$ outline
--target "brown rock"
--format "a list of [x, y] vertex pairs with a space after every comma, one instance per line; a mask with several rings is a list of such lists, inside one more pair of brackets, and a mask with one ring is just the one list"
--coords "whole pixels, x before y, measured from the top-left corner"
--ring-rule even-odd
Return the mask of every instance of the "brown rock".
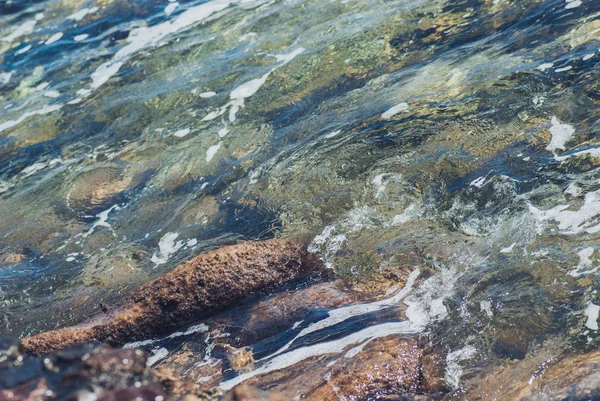
[[45, 379], [34, 379], [9, 389], [0, 389], [0, 401], [40, 401], [48, 399], [53, 395], [53, 392], [49, 390]]
[[248, 347], [236, 348], [228, 344], [224, 344], [220, 346], [222, 346], [226, 352], [227, 359], [230, 366], [237, 372], [251, 371], [254, 367], [254, 359], [252, 350]]
[[105, 164], [101, 163], [95, 166], [91, 170], [82, 172], [75, 180], [71, 189], [68, 194], [68, 204], [70, 208], [79, 212], [86, 212], [107, 206], [115, 201], [117, 196], [132, 185], [133, 178], [130, 174], [126, 174], [126, 170], [125, 166], [113, 163]]
[[[283, 370], [277, 371], [248, 380], [246, 384], [260, 388], [278, 391], [291, 399], [295, 397], [308, 400], [370, 400], [378, 397], [430, 393], [428, 392], [443, 390], [439, 387], [432, 388], [427, 387], [443, 377], [443, 369], [441, 364], [432, 364], [432, 355], [426, 356], [418, 339], [401, 337], [393, 335], [373, 340], [365, 345], [363, 349], [352, 357], [342, 354], [337, 356], [327, 355], [311, 358]], [[427, 364], [427, 379], [424, 378], [423, 363]]]
[[23, 345], [28, 352], [39, 355], [76, 343], [85, 342], [89, 343], [104, 342], [115, 345], [159, 335], [198, 319], [207, 317], [256, 293], [300, 278], [303, 274], [320, 266], [317, 260], [299, 243], [285, 240], [270, 240], [262, 242], [250, 242], [226, 247], [200, 255], [182, 264], [169, 273], [143, 286], [122, 306], [78, 326], [43, 333], [22, 340]]
[[15, 264], [20, 262], [26, 258], [25, 254], [15, 252], [5, 251], [0, 251], [0, 266], [2, 265], [6, 265]]
[[291, 399], [276, 392], [265, 392], [257, 389], [253, 387], [244, 385], [240, 385], [231, 391], [224, 397], [222, 401], [288, 401]]
[[565, 339], [550, 339], [541, 347], [529, 353], [525, 359], [519, 361], [515, 361], [479, 374], [467, 380], [462, 392], [448, 395], [445, 400], [462, 400], [467, 399], [472, 401], [493, 399], [499, 401], [511, 401], [515, 400], [534, 401], [588, 400], [600, 397], [600, 350], [578, 355], [566, 355]]
[[97, 399], [99, 401], [149, 401], [164, 400], [165, 398], [161, 391], [152, 386], [145, 386], [139, 387], [131, 386], [133, 387], [120, 388], [110, 391], [103, 392]]
[[[242, 305], [204, 321], [209, 328], [211, 338], [218, 338], [218, 342], [211, 354], [211, 358], [204, 363], [198, 364], [198, 353], [203, 351], [193, 342], [185, 342], [162, 361], [158, 365], [167, 366], [190, 381], [197, 382], [201, 390], [208, 390], [220, 383], [224, 369], [232, 368], [245, 370], [250, 367], [250, 360], [244, 365], [239, 359], [231, 364], [231, 356], [224, 347], [230, 347], [234, 350], [243, 349], [291, 328], [297, 322], [303, 319], [312, 311], [336, 308], [342, 305], [357, 301], [356, 295], [344, 291], [334, 282], [322, 282], [292, 291], [280, 292], [266, 299], [262, 299], [250, 306]], [[225, 332], [228, 336], [221, 336]]]
[[0, 363], [0, 400], [21, 401], [34, 401], [50, 399], [83, 399], [86, 395], [105, 400], [132, 400], [139, 396], [142, 400], [156, 401], [157, 395], [163, 397], [166, 393], [151, 370], [146, 367], [147, 354], [143, 351], [130, 349], [115, 349], [102, 345], [79, 345], [42, 357], [32, 357], [23, 354], [8, 342], [0, 344], [4, 357]]

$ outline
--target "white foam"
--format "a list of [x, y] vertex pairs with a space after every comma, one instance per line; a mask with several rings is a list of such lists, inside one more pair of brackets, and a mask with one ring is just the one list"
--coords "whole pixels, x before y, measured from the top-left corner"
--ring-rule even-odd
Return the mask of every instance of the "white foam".
[[591, 330], [598, 330], [598, 323], [597, 321], [599, 316], [600, 310], [600, 306], [594, 304], [591, 301], [584, 310], [584, 314], [587, 318], [585, 326]]
[[166, 337], [158, 339], [150, 339], [139, 341], [127, 343], [123, 345], [123, 348], [127, 349], [144, 347], [166, 339], [170, 339], [188, 335], [198, 333], [202, 333], [208, 331], [209, 327], [203, 323], [201, 323], [196, 325], [190, 326], [186, 331], [182, 332], [177, 332], [173, 333]]
[[239, 99], [245, 99], [255, 94], [258, 90], [265, 82], [268, 77], [272, 71], [268, 71], [270, 72], [265, 73], [262, 77], [250, 80], [233, 89], [229, 96], [232, 100]]
[[191, 132], [191, 130], [190, 128], [186, 128], [174, 132], [173, 135], [174, 136], [181, 138], [186, 136], [187, 135]]
[[35, 89], [36, 91], [40, 91], [45, 89], [49, 87], [50, 85], [50, 83], [48, 82], [43, 82], [36, 86]]
[[133, 55], [146, 47], [155, 45], [164, 38], [169, 35], [190, 27], [195, 23], [199, 22], [208, 18], [213, 14], [223, 10], [237, 1], [231, 0], [213, 0], [193, 7], [191, 7], [177, 16], [174, 20], [165, 22], [149, 27], [140, 27], [132, 29], [127, 39], [129, 43], [118, 51], [111, 60], [101, 65], [92, 75], [92, 88], [96, 89], [105, 83], [109, 78], [117, 73], [122, 65]]
[[210, 98], [216, 95], [216, 92], [212, 91], [207, 91], [209, 92], [204, 92], [199, 94], [198, 96], [202, 98]]
[[570, 141], [575, 131], [573, 127], [567, 124], [563, 124], [558, 120], [556, 116], [551, 117], [551, 124], [550, 133], [552, 134], [552, 138], [546, 149], [553, 152], [557, 150], [564, 150], [566, 143]]
[[48, 45], [56, 42], [62, 38], [64, 34], [62, 32], [58, 32], [54, 34], [44, 42], [46, 43], [44, 44]]
[[154, 253], [151, 258], [151, 261], [157, 265], [163, 264], [167, 262], [170, 256], [182, 248], [186, 244], [182, 240], [175, 242], [179, 235], [179, 233], [173, 232], [169, 232], [162, 237], [159, 241], [158, 245], [159, 247], [159, 251]]
[[135, 342], [127, 343], [123, 345], [123, 348], [127, 349], [143, 347], [144, 346], [153, 344], [157, 340], [149, 339], [147, 340], [137, 341]]
[[303, 53], [305, 49], [301, 47], [289, 53], [276, 55], [275, 56], [278, 62], [283, 62], [282, 66], [290, 62], [299, 55]]
[[166, 348], [162, 347], [160, 348], [156, 348], [152, 350], [152, 355], [148, 357], [146, 364], [149, 368], [155, 364], [168, 356], [168, 351]]
[[240, 375], [232, 379], [223, 382], [218, 386], [224, 390], [228, 390], [245, 381], [255, 376], [286, 368], [309, 358], [322, 355], [341, 353], [349, 346], [373, 339], [395, 334], [400, 334], [404, 333], [408, 334], [416, 332], [409, 321], [385, 323], [369, 327], [339, 339], [328, 342], [316, 344], [294, 350], [274, 358], [259, 368], [249, 372]]
[[394, 217], [389, 225], [394, 226], [400, 225], [412, 220], [419, 215], [418, 205], [416, 203], [412, 203], [406, 207], [402, 213], [394, 216]]
[[7, 42], [11, 42], [20, 37], [32, 33], [37, 22], [37, 18], [33, 20], [30, 20], [23, 23], [18, 26], [18, 28], [9, 35], [2, 38], [3, 41]]
[[[322, 251], [321, 258], [327, 268], [333, 268], [332, 258], [341, 248], [346, 239], [346, 234], [352, 233], [365, 227], [369, 227], [375, 224], [381, 224], [382, 217], [377, 210], [367, 206], [361, 206], [351, 210], [343, 221], [338, 224], [325, 227], [322, 233], [316, 236], [311, 242], [308, 247], [308, 252], [315, 253]], [[334, 235], [335, 232], [340, 232], [336, 235]]]
[[177, 8], [179, 5], [179, 3], [175, 2], [171, 2], [165, 7], [164, 11], [167, 16], [171, 15]]
[[375, 199], [378, 199], [385, 193], [387, 185], [387, 182], [384, 182], [384, 179], [386, 176], [385, 172], [384, 174], [380, 174], [374, 177], [372, 181], [372, 185], [374, 186], [374, 195]]
[[538, 108], [542, 106], [546, 99], [546, 97], [541, 95], [535, 95], [532, 100], [535, 108]]
[[447, 355], [446, 360], [446, 370], [445, 374], [444, 379], [448, 384], [454, 388], [457, 388], [459, 385], [461, 376], [463, 375], [463, 369], [461, 363], [463, 361], [471, 358], [475, 355], [477, 351], [475, 347], [471, 345], [468, 345], [460, 349], [452, 352]]
[[5, 192], [14, 185], [8, 182], [0, 181], [0, 194], [4, 193]]
[[45, 97], [54, 98], [56, 98], [60, 96], [60, 92], [59, 92], [56, 90], [48, 90], [50, 91], [46, 91], [44, 94]]
[[256, 184], [260, 175], [260, 171], [256, 170], [249, 175], [249, 179], [251, 184]]
[[392, 107], [382, 114], [381, 117], [384, 119], [388, 119], [401, 112], [406, 112], [409, 110], [409, 106], [407, 102], [402, 102]]
[[600, 231], [600, 223], [598, 220], [598, 214], [600, 214], [600, 190], [587, 193], [584, 198], [584, 204], [577, 210], [567, 210], [571, 205], [559, 205], [551, 209], [543, 211], [529, 204], [529, 211], [540, 221], [551, 220], [558, 223], [558, 227], [563, 234], [577, 234], [583, 232], [592, 233], [596, 233]]
[[564, 72], [568, 71], [572, 69], [572, 66], [565, 66], [567, 67], [558, 68], [554, 71], [557, 72]]
[[76, 35], [74, 38], [75, 41], [78, 42], [82, 41], [88, 38], [89, 36], [89, 34], [79, 34], [81, 35]]
[[31, 49], [32, 47], [32, 45], [30, 44], [22, 48], [15, 52], [15, 55], [20, 55], [25, 53]]
[[567, 194], [568, 194], [574, 197], [578, 197], [581, 193], [582, 190], [581, 189], [575, 182], [573, 182], [569, 184], [569, 186], [565, 189], [564, 193]]
[[223, 142], [220, 142], [216, 145], [211, 146], [207, 149], [206, 156], [206, 162], [210, 162], [216, 154], [220, 148], [222, 143]]
[[24, 176], [24, 177], [28, 177], [47, 167], [47, 163], [39, 162], [34, 163], [34, 164], [27, 167], [20, 172], [25, 175]]
[[474, 187], [480, 188], [485, 184], [486, 178], [485, 176], [482, 176], [470, 182], [470, 186], [476, 186]]
[[92, 7], [88, 8], [84, 8], [66, 17], [66, 19], [70, 19], [72, 20], [79, 21], [89, 14], [91, 14], [96, 12], [100, 9], [97, 7]]
[[338, 324], [351, 318], [375, 312], [394, 306], [398, 305], [401, 300], [411, 291], [414, 284], [420, 273], [419, 269], [416, 269], [408, 275], [407, 281], [403, 289], [399, 291], [393, 296], [389, 298], [365, 304], [359, 304], [347, 306], [331, 310], [326, 318], [311, 324], [302, 330], [291, 340], [281, 348], [271, 355], [258, 361], [270, 358], [286, 351], [300, 338], [304, 337], [309, 334]]
[[11, 72], [2, 72], [4, 73], [0, 73], [0, 84], [4, 85], [8, 83], [9, 83], [13, 73]]
[[329, 139], [334, 137], [338, 135], [343, 131], [339, 130], [336, 130], [324, 136], [325, 139]]
[[113, 76], [118, 72], [120, 68], [124, 63], [120, 61], [114, 61], [116, 62], [105, 63], [99, 66], [91, 75], [92, 82], [91, 86], [93, 89], [97, 89], [109, 80]]
[[489, 317], [493, 316], [492, 306], [490, 301], [488, 300], [484, 300], [480, 301], [480, 310], [486, 313], [487, 316]]
[[580, 0], [567, 0], [567, 5], [566, 3], [565, 9], [572, 9], [578, 7], [582, 5], [582, 1]]
[[583, 274], [588, 274], [597, 271], [598, 267], [592, 269], [592, 262], [590, 258], [593, 254], [595, 250], [593, 247], [587, 247], [578, 252], [579, 262], [577, 266], [567, 274], [573, 277], [577, 277]]
[[62, 104], [55, 104], [53, 105], [47, 106], [40, 109], [28, 112], [25, 113], [15, 120], [11, 120], [0, 123], [0, 133], [19, 124], [26, 120], [28, 118], [35, 115], [42, 115], [47, 114], [53, 112], [62, 108]]
[[577, 152], [573, 154], [567, 155], [556, 155], [555, 154], [554, 159], [558, 161], [563, 161], [575, 156], [578, 156], [586, 154], [591, 156], [592, 157], [596, 158], [600, 158], [600, 148], [590, 148], [592, 149], [588, 149]]
[[108, 215], [114, 210], [120, 210], [120, 207], [118, 205], [114, 205], [109, 208], [103, 211], [96, 215], [97, 219], [89, 230], [82, 236], [85, 238], [91, 234], [92, 234], [94, 230], [98, 227], [105, 227], [115, 234], [111, 226], [108, 222]]
[[190, 334], [201, 333], [207, 332], [209, 328], [206, 324], [202, 323], [195, 325], [189, 327], [186, 331], [182, 332], [175, 332], [165, 338], [173, 338], [190, 335]]
[[218, 117], [225, 113], [226, 109], [226, 107], [224, 107], [212, 112], [211, 112], [205, 116], [202, 120], [203, 121], [209, 121], [213, 120]]
[[275, 55], [276, 59], [282, 63], [268, 71], [259, 78], [256, 78], [246, 82], [233, 89], [230, 94], [230, 101], [224, 108], [230, 106], [229, 117], [229, 122], [234, 122], [236, 119], [236, 115], [240, 108], [244, 108], [245, 100], [246, 99], [252, 96], [263, 86], [270, 75], [279, 68], [287, 64], [299, 55], [303, 53], [305, 49], [301, 47], [287, 54]]
[[310, 253], [317, 253], [323, 248], [325, 248], [325, 254], [323, 258], [326, 268], [333, 268], [333, 264], [328, 260], [330, 256], [334, 255], [341, 247], [342, 243], [346, 240], [345, 234], [341, 234], [332, 236], [336, 226], [326, 226], [321, 234], [315, 236], [307, 248]]
[[544, 63], [537, 67], [538, 70], [542, 71], [546, 71], [548, 69], [552, 68], [554, 64], [552, 63]]
[[227, 128], [228, 127], [222, 127], [218, 132], [218, 133], [219, 138], [222, 138], [226, 136], [229, 132]]
[[503, 248], [498, 252], [502, 253], [512, 253], [514, 248], [517, 244], [516, 242], [507, 247]]
[[[424, 331], [429, 323], [445, 319], [449, 315], [443, 302], [454, 294], [456, 283], [461, 275], [459, 271], [453, 267], [443, 268], [435, 275], [429, 278], [418, 287], [419, 288], [403, 301], [407, 306], [406, 315], [416, 329], [420, 331]], [[462, 255], [466, 258], [470, 255]]]

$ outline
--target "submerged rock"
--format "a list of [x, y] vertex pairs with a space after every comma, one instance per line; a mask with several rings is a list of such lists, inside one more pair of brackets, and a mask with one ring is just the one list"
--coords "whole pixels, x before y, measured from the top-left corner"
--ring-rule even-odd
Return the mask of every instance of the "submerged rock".
[[199, 334], [183, 334], [175, 338], [168, 337], [162, 341], [158, 340], [150, 348], [163, 347], [173, 350], [157, 364], [157, 368], [166, 368], [192, 382], [197, 383], [200, 389], [207, 391], [216, 386], [230, 373], [241, 374], [254, 368], [255, 349], [260, 348], [260, 344], [283, 334], [311, 315], [357, 301], [357, 296], [341, 289], [338, 281], [315, 284], [290, 291], [281, 292], [248, 306], [240, 306], [202, 322], [206, 331], [199, 331]]
[[523, 360], [514, 361], [469, 378], [464, 384], [460, 390], [446, 396], [445, 400], [485, 400], [492, 399], [500, 401], [518, 400], [537, 401], [584, 400], [597, 399], [600, 395], [600, 351], [595, 350], [590, 352], [572, 355], [567, 354], [571, 351], [564, 338], [553, 338], [527, 355]]
[[441, 354], [425, 347], [419, 339], [393, 335], [373, 340], [361, 346], [349, 349], [342, 355], [321, 355], [309, 358], [293, 366], [251, 379], [245, 383], [259, 388], [275, 390], [284, 394], [290, 398], [313, 400], [363, 400], [380, 399], [386, 396], [395, 396], [425, 394], [443, 391], [445, 387], [442, 381], [443, 369]]
[[43, 333], [22, 340], [26, 352], [39, 355], [77, 343], [88, 342], [106, 342], [113, 345], [120, 345], [130, 341], [144, 339], [164, 333], [197, 319], [207, 317], [260, 291], [299, 279], [303, 274], [319, 268], [319, 263], [299, 243], [283, 240], [271, 240], [262, 242], [250, 242], [222, 248], [196, 257], [186, 262], [167, 274], [143, 286], [119, 307], [112, 308], [108, 314], [95, 317], [82, 325]]
[[223, 399], [223, 401], [282, 401], [289, 400], [284, 395], [274, 392], [268, 392], [262, 391], [250, 386], [241, 385], [237, 387], [227, 394]]

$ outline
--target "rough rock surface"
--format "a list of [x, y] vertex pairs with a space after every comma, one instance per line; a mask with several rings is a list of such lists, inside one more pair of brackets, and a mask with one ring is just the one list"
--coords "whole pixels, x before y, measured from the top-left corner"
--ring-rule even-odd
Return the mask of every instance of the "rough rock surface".
[[548, 341], [541, 347], [530, 353], [523, 360], [515, 361], [470, 378], [464, 384], [461, 390], [447, 396], [445, 400], [461, 400], [466, 399], [475, 401], [492, 399], [500, 401], [522, 400], [527, 401], [600, 400], [600, 351], [596, 350], [587, 353], [572, 355], [566, 355], [567, 346], [564, 339], [556, 338]]
[[300, 243], [284, 240], [271, 240], [262, 242], [251, 242], [225, 247], [196, 257], [179, 266], [167, 274], [143, 286], [119, 307], [78, 326], [47, 332], [23, 339], [23, 345], [26, 351], [39, 355], [77, 343], [93, 343], [104, 342], [114, 345], [158, 335], [197, 319], [204, 318], [235, 304], [259, 291], [278, 286], [297, 279], [307, 272], [318, 268], [319, 263]]
[[357, 301], [356, 295], [343, 291], [338, 282], [324, 282], [293, 290], [279, 293], [248, 306], [240, 306], [203, 321], [214, 344], [207, 363], [198, 363], [198, 355], [205, 355], [204, 339], [191, 336], [178, 337], [182, 342], [178, 345], [169, 345], [174, 351], [156, 365], [167, 367], [188, 380], [198, 383], [200, 389], [207, 390], [216, 385], [223, 379], [223, 375], [230, 368], [237, 372], [244, 372], [254, 366], [252, 347], [261, 341], [291, 328], [295, 323], [304, 319], [307, 315], [316, 311], [329, 309]]
[[399, 396], [442, 392], [445, 388], [441, 379], [443, 375], [443, 366], [441, 356], [424, 347], [419, 339], [393, 335], [369, 341], [356, 355], [324, 355], [310, 358], [293, 366], [248, 380], [244, 384], [263, 389], [275, 390], [289, 397], [310, 400], [363, 400], [380, 399], [386, 396]]
[[244, 385], [240, 385], [231, 391], [224, 397], [222, 401], [288, 401], [289, 399], [283, 395], [276, 392], [267, 392], [259, 390], [253, 387]]
[[102, 345], [80, 344], [71, 348], [59, 351], [45, 357], [35, 357], [23, 354], [18, 343], [5, 340], [0, 346], [0, 400], [20, 401], [25, 400], [35, 401], [50, 399], [73, 399], [116, 400], [135, 399], [153, 401], [164, 399], [166, 394], [160, 381], [146, 366], [147, 354], [141, 350], [125, 349], [115, 349]]

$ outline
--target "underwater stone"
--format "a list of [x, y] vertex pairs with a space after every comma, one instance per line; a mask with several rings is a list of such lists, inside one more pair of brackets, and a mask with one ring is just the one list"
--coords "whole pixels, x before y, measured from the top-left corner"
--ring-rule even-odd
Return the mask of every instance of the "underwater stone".
[[92, 343], [106, 342], [112, 345], [121, 345], [129, 341], [145, 339], [161, 334], [195, 320], [207, 317], [228, 307], [262, 290], [275, 287], [298, 279], [305, 273], [319, 269], [320, 264], [300, 243], [284, 240], [270, 240], [262, 242], [249, 242], [226, 247], [200, 255], [182, 264], [169, 273], [144, 285], [126, 301], [108, 314], [96, 317], [81, 325], [42, 333], [22, 340], [24, 348], [32, 354], [40, 355], [77, 343], [88, 342]]

